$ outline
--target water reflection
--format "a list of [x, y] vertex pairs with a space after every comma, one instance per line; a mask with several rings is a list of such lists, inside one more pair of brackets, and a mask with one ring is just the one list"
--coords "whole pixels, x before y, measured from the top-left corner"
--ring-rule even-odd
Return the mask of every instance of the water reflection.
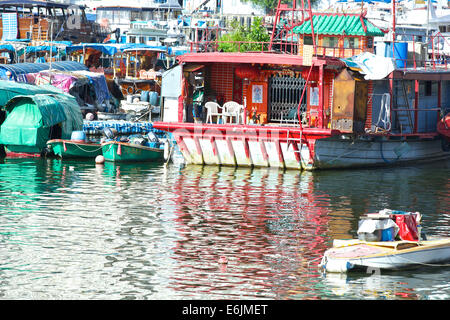
[[[449, 162], [429, 166], [353, 171], [297, 172], [266, 168], [258, 169], [204, 166], [168, 167], [157, 164], [112, 164], [96, 165], [91, 161], [64, 161], [45, 159], [6, 159], [0, 166], [0, 271], [3, 282], [0, 286], [0, 297], [10, 299], [45, 298], [82, 299], [315, 299], [445, 299], [449, 297], [448, 269], [422, 273], [418, 271], [377, 276], [339, 277], [324, 275], [315, 267], [333, 239], [355, 237], [359, 215], [387, 208], [421, 211], [424, 217], [425, 231], [440, 236], [449, 236], [450, 204], [447, 196], [450, 189]], [[217, 263], [221, 256], [227, 257], [228, 264]]]
[[[308, 262], [318, 256], [323, 250], [328, 240], [327, 231], [328, 218], [327, 195], [315, 195], [311, 189], [312, 174], [301, 174], [297, 172], [284, 173], [278, 170], [260, 169], [201, 167], [190, 166], [176, 179], [172, 191], [176, 195], [177, 231], [183, 235], [183, 240], [178, 241], [175, 250], [175, 257], [187, 270], [181, 270], [175, 274], [173, 287], [207, 295], [228, 295], [247, 298], [256, 297], [279, 298], [289, 283], [308, 268]], [[226, 256], [229, 262], [226, 268], [218, 264], [219, 256]], [[210, 273], [216, 269], [218, 273]]]

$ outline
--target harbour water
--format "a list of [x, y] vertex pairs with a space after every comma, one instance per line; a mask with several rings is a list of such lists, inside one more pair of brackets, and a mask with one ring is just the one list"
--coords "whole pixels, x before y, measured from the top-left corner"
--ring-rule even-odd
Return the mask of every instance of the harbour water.
[[[444, 300], [450, 298], [450, 267], [442, 267], [381, 274], [337, 275], [324, 275], [317, 267], [320, 257], [334, 239], [355, 237], [359, 215], [386, 208], [422, 212], [424, 231], [435, 236], [450, 237], [450, 161], [410, 167], [340, 171], [306, 172], [206, 166], [166, 167], [160, 164], [95, 165], [93, 161], [85, 162], [35, 158], [23, 159], [5, 159], [0, 165], [0, 299], [208, 299], [323, 299]], [[221, 256], [226, 257], [228, 264], [217, 263]]]

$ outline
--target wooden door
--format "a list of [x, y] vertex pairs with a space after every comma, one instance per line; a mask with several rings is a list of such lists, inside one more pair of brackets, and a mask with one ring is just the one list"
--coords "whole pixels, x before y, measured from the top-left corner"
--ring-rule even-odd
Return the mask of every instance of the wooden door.
[[247, 114], [251, 117], [254, 109], [257, 113], [260, 118], [260, 123], [267, 123], [267, 116], [268, 94], [268, 85], [266, 81], [253, 81], [248, 85], [247, 92]]

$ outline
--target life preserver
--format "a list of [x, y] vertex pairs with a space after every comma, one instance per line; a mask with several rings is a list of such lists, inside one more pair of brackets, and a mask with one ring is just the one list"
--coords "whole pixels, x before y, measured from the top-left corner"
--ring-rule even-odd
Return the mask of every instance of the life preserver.
[[448, 113], [441, 119], [439, 121], [437, 125], [437, 130], [439, 133], [447, 138], [450, 138], [450, 113]]
[[135, 93], [135, 89], [134, 86], [129, 86], [127, 89], [127, 93], [130, 94], [134, 94]]

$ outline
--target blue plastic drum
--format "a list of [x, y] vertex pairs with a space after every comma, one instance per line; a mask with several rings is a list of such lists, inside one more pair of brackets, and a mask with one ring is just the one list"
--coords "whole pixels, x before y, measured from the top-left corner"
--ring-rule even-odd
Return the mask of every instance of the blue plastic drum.
[[71, 140], [81, 141], [85, 141], [86, 139], [86, 133], [83, 131], [73, 131], [71, 135]]
[[153, 91], [150, 91], [149, 94], [149, 101], [151, 105], [157, 105], [158, 99], [158, 93]]

